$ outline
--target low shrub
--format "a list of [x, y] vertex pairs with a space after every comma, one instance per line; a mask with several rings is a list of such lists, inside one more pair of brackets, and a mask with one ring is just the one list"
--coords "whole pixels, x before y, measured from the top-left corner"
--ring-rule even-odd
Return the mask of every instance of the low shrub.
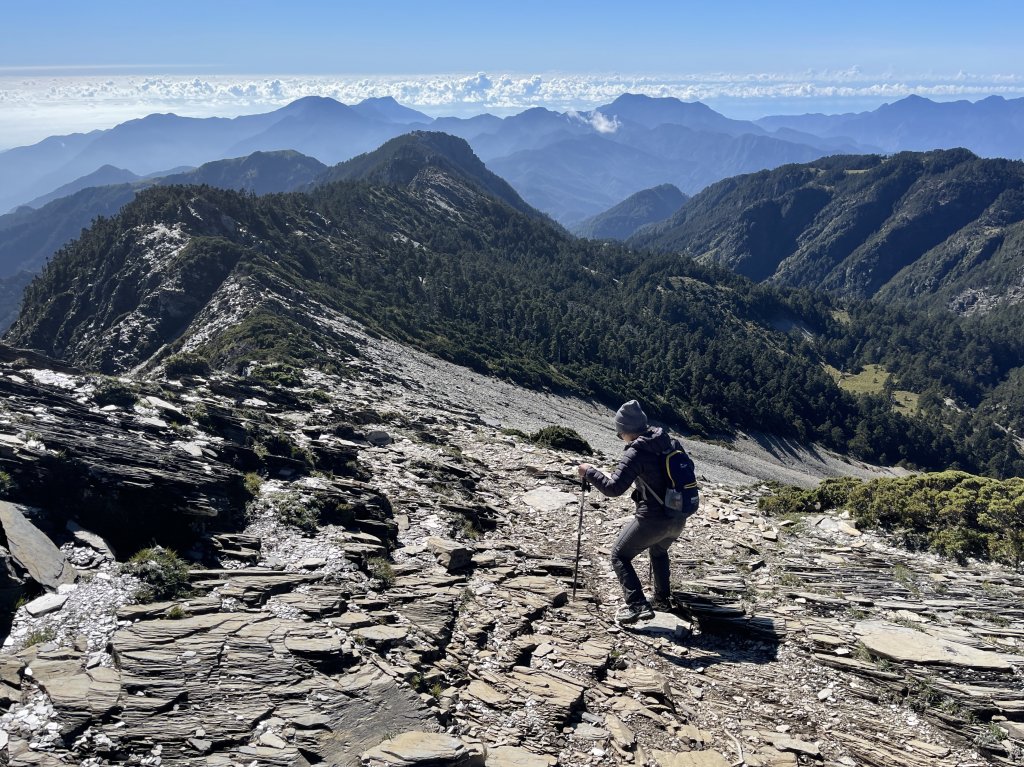
[[771, 494], [760, 499], [758, 507], [772, 515], [806, 513], [846, 507], [861, 528], [879, 528], [891, 534], [906, 548], [934, 552], [963, 562], [970, 557], [993, 560], [1019, 568], [1024, 564], [1024, 477], [1001, 480], [955, 471], [946, 471], [899, 478], [883, 478], [865, 482], [849, 478], [831, 479], [810, 490], [778, 485]]
[[547, 426], [530, 435], [530, 440], [540, 446], [569, 451], [585, 455], [593, 455], [593, 448], [576, 431], [570, 428], [561, 426]]
[[315, 458], [309, 450], [301, 446], [289, 435], [283, 432], [274, 430], [267, 430], [258, 437], [253, 449], [257, 454], [264, 458], [269, 455], [288, 458], [302, 463], [308, 469], [315, 468]]
[[30, 647], [34, 645], [52, 641], [56, 638], [56, 629], [52, 626], [45, 626], [35, 629], [27, 634], [23, 641], [23, 647]]
[[274, 501], [275, 518], [282, 524], [296, 528], [307, 536], [313, 536], [319, 528], [319, 508], [314, 504], [291, 498], [285, 498]]
[[113, 378], [100, 381], [96, 386], [93, 396], [94, 401], [101, 406], [113, 405], [125, 408], [132, 408], [138, 400], [138, 395], [134, 389], [118, 380]]
[[0, 498], [5, 498], [9, 496], [14, 489], [15, 485], [14, 481], [10, 474], [0, 470]]
[[208, 375], [211, 371], [211, 367], [207, 359], [195, 353], [183, 353], [170, 356], [164, 364], [165, 375], [169, 378], [174, 378], [191, 375], [200, 376]]
[[250, 498], [256, 498], [260, 496], [263, 480], [259, 475], [254, 472], [249, 472], [244, 475], [243, 481], [244, 489]]
[[368, 560], [367, 564], [368, 574], [379, 581], [382, 589], [387, 589], [394, 585], [396, 578], [395, 572], [390, 562], [385, 557], [373, 557]]
[[172, 550], [157, 546], [140, 550], [123, 566], [125, 571], [139, 578], [143, 585], [137, 596], [140, 602], [162, 601], [182, 597], [191, 593], [188, 564]]
[[760, 497], [758, 504], [759, 509], [773, 516], [783, 516], [827, 511], [845, 506], [852, 492], [862, 485], [861, 481], [854, 478], [828, 478], [814, 488], [808, 489], [772, 483], [772, 494]]

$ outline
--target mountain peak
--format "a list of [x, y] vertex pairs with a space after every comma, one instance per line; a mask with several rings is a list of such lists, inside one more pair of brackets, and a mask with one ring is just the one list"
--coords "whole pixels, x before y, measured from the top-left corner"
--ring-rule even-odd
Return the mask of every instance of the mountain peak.
[[625, 93], [614, 100], [609, 106], [618, 108], [639, 106], [668, 107], [675, 109], [686, 109], [696, 112], [712, 113], [717, 115], [718, 113], [700, 101], [685, 102], [675, 97], [654, 97], [642, 94]]
[[581, 222], [571, 229], [577, 236], [594, 239], [607, 239], [626, 240], [643, 227], [666, 219], [678, 210], [688, 198], [675, 185], [666, 183], [637, 192], [604, 212]]
[[697, 130], [707, 130], [735, 135], [750, 133], [759, 134], [765, 132], [754, 123], [727, 118], [700, 101], [685, 102], [673, 97], [653, 97], [642, 94], [631, 94], [627, 93], [620, 96], [609, 104], [598, 108], [598, 112], [649, 128], [654, 128], [664, 124], [674, 124]]
[[403, 186], [414, 186], [424, 179], [425, 171], [432, 168], [454, 177], [532, 217], [541, 217], [540, 213], [527, 205], [509, 184], [486, 168], [465, 140], [445, 133], [430, 131], [414, 131], [389, 140], [376, 150], [359, 156], [331, 168], [320, 180], [324, 183], [342, 180], [358, 180], [374, 183]]
[[358, 113], [376, 120], [391, 123], [409, 124], [414, 123], [429, 123], [433, 121], [428, 115], [403, 105], [391, 96], [367, 98], [352, 107]]
[[286, 115], [300, 115], [304, 117], [319, 115], [328, 115], [343, 112], [349, 113], [353, 111], [351, 107], [329, 97], [313, 96], [307, 96], [298, 99], [281, 108], [278, 113]]

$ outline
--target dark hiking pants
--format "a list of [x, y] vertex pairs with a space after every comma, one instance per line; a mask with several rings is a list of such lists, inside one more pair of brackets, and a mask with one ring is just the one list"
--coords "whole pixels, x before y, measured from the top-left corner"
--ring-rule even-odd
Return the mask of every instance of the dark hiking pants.
[[680, 536], [688, 515], [657, 512], [634, 518], [623, 527], [611, 553], [612, 564], [624, 593], [625, 600], [628, 605], [644, 604], [645, 598], [641, 583], [631, 561], [644, 550], [649, 549], [653, 575], [655, 598], [668, 598], [670, 594], [670, 568], [668, 550], [671, 544]]

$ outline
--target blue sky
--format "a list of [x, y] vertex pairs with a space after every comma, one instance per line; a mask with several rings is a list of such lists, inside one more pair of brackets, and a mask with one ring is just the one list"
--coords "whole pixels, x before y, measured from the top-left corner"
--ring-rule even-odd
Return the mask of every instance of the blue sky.
[[601, 0], [519, 0], [513, 3], [461, 2], [339, 2], [241, 0], [179, 0], [175, 2], [51, 0], [43, 5], [7, 2], [0, 11], [0, 148], [34, 135], [105, 126], [155, 110], [201, 115], [265, 111], [298, 96], [319, 93], [350, 101], [369, 95], [392, 95], [432, 113], [510, 112], [533, 105], [584, 109], [606, 102], [610, 93], [627, 89], [703, 101], [732, 116], [751, 117], [780, 112], [851, 111], [872, 108], [913, 91], [938, 99], [1024, 96], [1024, 3], [989, 0], [974, 2], [876, 0], [799, 2], [605, 2]]
[[1017, 2], [818, 1], [814, 2], [618, 2], [555, 0], [497, 3], [438, 0], [411, 2], [333, 2], [245, 0], [178, 0], [174, 2], [51, 0], [44, 4], [4, 3], [5, 33], [0, 55], [1, 67], [182, 67], [202, 73], [314, 74], [406, 74], [479, 71], [675, 73], [699, 70], [844, 69], [857, 65], [863, 69], [1019, 71], [1024, 55], [1020, 42], [1024, 27], [1024, 4]]

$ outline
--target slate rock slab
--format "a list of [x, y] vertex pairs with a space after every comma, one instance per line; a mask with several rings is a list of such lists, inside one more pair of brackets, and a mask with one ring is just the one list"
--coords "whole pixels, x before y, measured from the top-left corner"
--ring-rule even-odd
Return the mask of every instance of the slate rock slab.
[[471, 749], [459, 738], [442, 733], [433, 733], [417, 731], [410, 731], [384, 741], [379, 745], [365, 752], [361, 757], [363, 765], [367, 767], [470, 767], [484, 767], [483, 753]]
[[557, 511], [569, 504], [577, 501], [577, 496], [557, 490], [548, 486], [541, 486], [524, 494], [522, 498], [523, 502], [538, 511], [547, 512]]
[[7, 502], [0, 501], [0, 525], [7, 540], [7, 547], [15, 561], [27, 570], [33, 581], [51, 590], [56, 590], [60, 585], [74, 582], [77, 576], [76, 571], [53, 542], [40, 530], [28, 520], [18, 507]]
[[408, 636], [408, 630], [404, 628], [385, 625], [374, 625], [353, 630], [352, 634], [373, 646], [380, 648], [389, 648], [406, 640]]
[[472, 563], [473, 551], [455, 541], [432, 536], [425, 540], [425, 544], [440, 565], [450, 572], [464, 569]]
[[548, 755], [538, 755], [520, 747], [508, 746], [489, 749], [486, 758], [486, 767], [555, 767], [558, 762], [555, 757]]
[[69, 597], [67, 594], [50, 593], [39, 597], [27, 603], [24, 607], [31, 617], [39, 617], [61, 609]]
[[653, 755], [656, 762], [660, 767], [730, 767], [730, 763], [720, 752], [712, 750], [674, 753], [654, 750]]
[[1012, 671], [1013, 665], [999, 654], [979, 649], [933, 636], [927, 633], [878, 621], [864, 621], [855, 625], [855, 632], [860, 635], [864, 646], [872, 653], [888, 659], [900, 662], [943, 665], [967, 668]]

